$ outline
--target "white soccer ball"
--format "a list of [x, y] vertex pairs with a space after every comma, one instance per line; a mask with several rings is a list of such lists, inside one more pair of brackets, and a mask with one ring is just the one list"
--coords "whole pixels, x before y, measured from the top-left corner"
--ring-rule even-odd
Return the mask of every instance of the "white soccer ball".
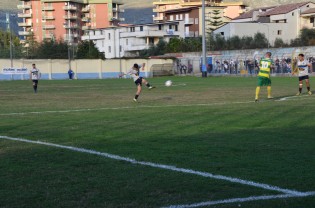
[[167, 87], [170, 87], [172, 84], [172, 82], [173, 81], [169, 80], [165, 82], [165, 86]]

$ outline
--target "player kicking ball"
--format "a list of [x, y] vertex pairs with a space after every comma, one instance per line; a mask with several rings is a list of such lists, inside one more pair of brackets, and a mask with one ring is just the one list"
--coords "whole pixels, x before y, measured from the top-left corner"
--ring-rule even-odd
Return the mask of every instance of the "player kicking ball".
[[309, 77], [309, 73], [308, 71], [309, 67], [312, 71], [312, 65], [304, 58], [304, 54], [299, 54], [295, 69], [292, 73], [293, 76], [296, 72], [298, 74], [299, 80], [299, 90], [297, 94], [295, 95], [297, 96], [301, 95], [303, 86], [303, 80], [305, 80], [309, 96], [310, 95], [312, 95], [312, 93], [310, 89]]
[[259, 101], [259, 96], [260, 90], [262, 86], [267, 86], [268, 99], [273, 99], [273, 97], [271, 95], [271, 82], [270, 75], [271, 69], [273, 66], [273, 62], [271, 58], [271, 52], [267, 52], [265, 55], [265, 58], [261, 59], [260, 62], [260, 70], [258, 74], [258, 81], [256, 89], [255, 103]]
[[142, 84], [146, 85], [149, 88], [147, 89], [152, 89], [156, 87], [151, 86], [148, 81], [143, 78], [144, 77], [139, 76], [140, 72], [140, 68], [142, 68], [142, 70], [144, 70], [145, 64], [144, 62], [142, 65], [138, 65], [136, 62], [127, 74], [128, 75], [130, 75], [133, 79], [135, 83], [137, 86], [137, 91], [135, 96], [133, 100], [136, 102], [138, 101], [138, 98], [142, 90]]

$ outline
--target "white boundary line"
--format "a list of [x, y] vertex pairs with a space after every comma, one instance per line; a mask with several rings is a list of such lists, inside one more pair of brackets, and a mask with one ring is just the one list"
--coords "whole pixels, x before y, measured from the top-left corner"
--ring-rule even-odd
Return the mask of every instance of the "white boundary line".
[[296, 100], [301, 99], [301, 96], [304, 100], [306, 98], [304, 97], [309, 97], [309, 95], [303, 95], [297, 96], [293, 95], [295, 96], [290, 96], [281, 98], [274, 101], [279, 101], [277, 102], [282, 101], [293, 100], [298, 99]]
[[173, 205], [163, 208], [191, 208], [207, 206], [223, 204], [238, 203], [244, 202], [259, 201], [265, 200], [278, 199], [302, 197], [315, 196], [315, 192], [307, 192], [306, 191], [305, 196], [298, 196], [289, 194], [273, 195], [272, 195], [252, 196], [244, 198], [234, 198], [221, 200], [213, 201], [209, 201], [192, 204], [180, 205]]
[[16, 138], [5, 136], [0, 136], [0, 139], [29, 143], [42, 145], [60, 148], [62, 149], [66, 149], [78, 152], [101, 156], [107, 158], [113, 159], [115, 160], [128, 162], [134, 164], [146, 166], [178, 172], [196, 175], [204, 177], [209, 178], [226, 181], [239, 184], [260, 188], [267, 190], [280, 192], [286, 194], [297, 196], [305, 196], [308, 194], [301, 192], [295, 190], [291, 190], [282, 188], [275, 186], [270, 185], [236, 178], [220, 175], [215, 175], [211, 173], [198, 171], [190, 169], [180, 168], [174, 166], [155, 163], [142, 161], [138, 161], [134, 159], [117, 155], [81, 148], [50, 143], [46, 142], [29, 140], [20, 138]]
[[133, 109], [144, 108], [160, 108], [179, 107], [190, 107], [203, 106], [207, 107], [208, 106], [212, 106], [232, 104], [245, 104], [254, 103], [254, 101], [245, 101], [241, 102], [227, 102], [215, 103], [201, 104], [197, 104], [169, 105], [155, 105], [157, 106], [151, 105], [153, 106], [147, 105], [131, 106], [121, 107], [117, 107], [97, 108], [90, 108], [82, 109], [70, 110], [50, 111], [42, 111], [34, 112], [36, 111], [31, 112], [9, 113], [0, 114], [0, 116], [11, 116], [18, 115], [37, 114], [43, 114], [62, 113], [82, 112], [89, 111], [94, 111], [113, 110]]

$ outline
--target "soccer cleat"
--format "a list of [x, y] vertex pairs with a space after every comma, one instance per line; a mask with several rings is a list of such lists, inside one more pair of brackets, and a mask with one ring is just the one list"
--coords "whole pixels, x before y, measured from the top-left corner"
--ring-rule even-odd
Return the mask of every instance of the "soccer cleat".
[[309, 93], [307, 94], [312, 95], [312, 92], [310, 91], [307, 92]]
[[269, 96], [268, 95], [268, 99], [273, 99], [275, 97]]
[[156, 87], [153, 86], [151, 86], [147, 89], [152, 89]]
[[133, 100], [134, 102], [138, 102], [137, 99], [134, 98]]
[[299, 92], [295, 95], [298, 96], [302, 94]]
[[255, 103], [259, 102], [259, 100], [257, 99], [255, 99]]

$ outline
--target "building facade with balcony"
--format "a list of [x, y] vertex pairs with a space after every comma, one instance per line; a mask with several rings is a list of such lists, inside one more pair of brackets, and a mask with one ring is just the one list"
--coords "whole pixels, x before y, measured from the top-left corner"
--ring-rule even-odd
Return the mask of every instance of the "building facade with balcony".
[[[192, 7], [197, 7], [201, 8], [202, 6], [202, 0], [157, 0], [153, 2], [154, 7], [153, 12], [155, 12], [158, 14], [152, 19], [157, 22], [167, 21], [168, 19], [167, 17], [170, 11], [171, 11]], [[222, 8], [222, 12], [223, 16], [232, 19], [237, 17], [244, 12], [245, 6], [243, 2], [232, 2], [220, 0], [206, 0], [206, 8], [207, 6], [210, 10], [214, 8], [210, 8], [213, 7], [218, 7]]]
[[18, 25], [23, 29], [19, 31], [19, 35], [25, 37], [22, 39], [27, 40], [30, 36], [34, 36], [35, 40], [39, 42], [46, 40], [62, 40], [71, 43], [76, 43], [81, 40], [81, 36], [84, 34], [84, 30], [103, 28], [117, 25], [121, 21], [120, 14], [124, 11], [119, 7], [123, 4], [121, 0], [20, 0], [21, 3], [17, 6], [21, 11], [18, 15], [18, 17], [22, 18], [22, 22]]
[[236, 36], [242, 37], [245, 36], [254, 36], [255, 33], [259, 32], [264, 34], [272, 46], [277, 38], [281, 38], [284, 42], [288, 43], [299, 36], [301, 29], [306, 28], [315, 28], [315, 3], [311, 2], [299, 2], [301, 3], [286, 4], [273, 7], [263, 8], [259, 8], [248, 12], [236, 18], [229, 23], [221, 27], [214, 31], [214, 34], [220, 34], [227, 39]]
[[172, 37], [179, 37], [184, 38], [184, 30], [185, 26], [183, 21], [173, 21], [171, 22], [155, 23], [151, 24], [135, 25], [130, 25], [126, 26], [105, 28], [86, 31], [86, 34], [82, 38], [82, 40], [92, 40], [96, 45], [96, 46], [101, 52], [105, 53], [105, 58], [112, 59], [112, 58], [133, 57], [137, 57], [140, 51], [148, 49], [152, 46], [157, 44], [162, 37], [167, 43]]

